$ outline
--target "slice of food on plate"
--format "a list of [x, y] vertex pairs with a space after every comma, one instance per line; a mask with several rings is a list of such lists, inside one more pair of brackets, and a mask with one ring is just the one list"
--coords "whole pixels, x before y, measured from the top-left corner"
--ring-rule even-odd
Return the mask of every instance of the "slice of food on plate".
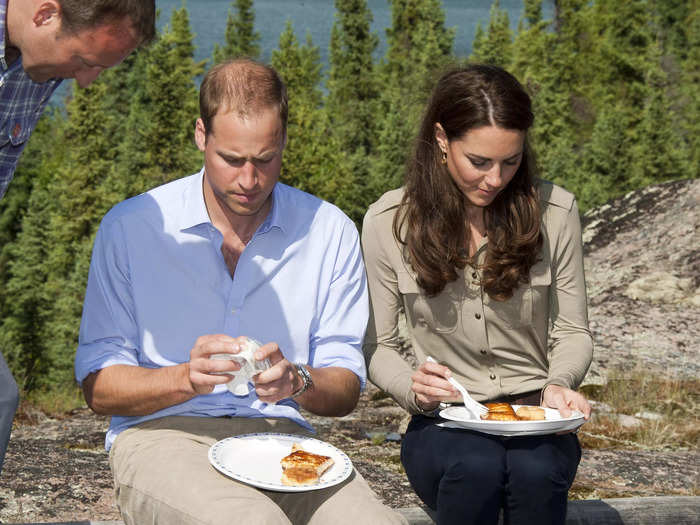
[[510, 404], [506, 403], [486, 403], [485, 405], [490, 411], [486, 414], [481, 416], [482, 420], [497, 421], [518, 421], [518, 417]]
[[534, 421], [541, 420], [545, 420], [545, 412], [544, 408], [536, 406], [520, 406], [516, 411], [516, 415], [519, 420]]
[[320, 481], [320, 477], [334, 464], [334, 460], [330, 457], [313, 453], [303, 450], [298, 443], [294, 443], [290, 454], [282, 458], [280, 462], [283, 470], [282, 477], [282, 484], [291, 486], [310, 485], [316, 484]]

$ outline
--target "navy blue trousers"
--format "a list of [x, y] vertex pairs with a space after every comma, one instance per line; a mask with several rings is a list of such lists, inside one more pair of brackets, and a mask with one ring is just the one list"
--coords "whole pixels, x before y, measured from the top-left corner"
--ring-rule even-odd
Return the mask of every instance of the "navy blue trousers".
[[2, 467], [6, 450], [9, 442], [14, 415], [18, 405], [19, 399], [18, 387], [0, 351], [0, 472], [2, 471]]
[[435, 425], [436, 419], [414, 415], [402, 440], [401, 459], [413, 489], [426, 505], [437, 512], [438, 525], [467, 524], [484, 525], [497, 524], [500, 510], [504, 511], [504, 523], [515, 525], [565, 524], [568, 491], [574, 479], [581, 456], [581, 449], [575, 434], [513, 437], [506, 438], [467, 430], [442, 428]]

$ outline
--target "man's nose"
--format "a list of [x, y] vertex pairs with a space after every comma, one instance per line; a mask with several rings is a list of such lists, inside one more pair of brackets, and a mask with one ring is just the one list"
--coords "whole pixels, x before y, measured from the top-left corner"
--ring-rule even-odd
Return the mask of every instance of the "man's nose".
[[240, 169], [239, 176], [239, 182], [240, 186], [244, 189], [250, 189], [254, 188], [257, 183], [257, 177], [255, 168], [254, 164], [250, 160], [246, 160], [243, 165]]

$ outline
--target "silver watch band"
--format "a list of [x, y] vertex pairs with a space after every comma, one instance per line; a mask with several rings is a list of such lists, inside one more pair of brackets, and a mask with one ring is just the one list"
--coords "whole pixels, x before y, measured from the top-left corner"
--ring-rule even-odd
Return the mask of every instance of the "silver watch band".
[[295, 392], [291, 396], [291, 398], [295, 398], [302, 394], [308, 390], [313, 388], [313, 382], [310, 373], [304, 365], [295, 364], [295, 368], [297, 372], [302, 379], [303, 383], [301, 387]]

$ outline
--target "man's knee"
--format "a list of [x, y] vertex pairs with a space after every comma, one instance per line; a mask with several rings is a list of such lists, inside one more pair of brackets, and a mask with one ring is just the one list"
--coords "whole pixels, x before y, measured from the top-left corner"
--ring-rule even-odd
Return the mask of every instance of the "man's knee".
[[217, 525], [221, 523], [263, 523], [267, 525], [290, 525], [290, 521], [276, 504], [267, 498], [223, 497], [209, 497], [205, 494], [197, 501], [183, 502], [188, 499], [184, 497], [180, 501], [169, 495], [143, 491], [121, 484], [117, 489], [117, 504], [125, 525], [140, 525], [147, 522], [156, 525]]

